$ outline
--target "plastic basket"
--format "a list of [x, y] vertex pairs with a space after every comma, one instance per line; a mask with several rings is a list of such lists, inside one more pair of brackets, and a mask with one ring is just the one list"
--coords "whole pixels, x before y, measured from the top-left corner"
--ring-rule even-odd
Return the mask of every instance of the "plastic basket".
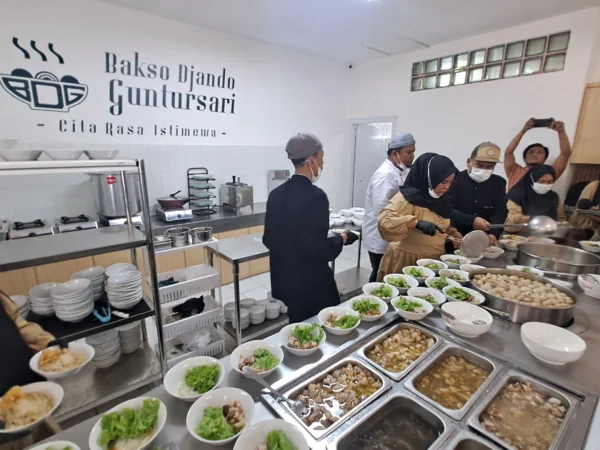
[[219, 303], [210, 295], [204, 295], [205, 308], [202, 313], [164, 325], [163, 330], [164, 340], [170, 340], [182, 334], [193, 331], [218, 322], [220, 320], [221, 308]]
[[[162, 287], [159, 288], [160, 298], [160, 303], [168, 303], [211, 290], [220, 286], [220, 274], [217, 269], [207, 264], [202, 264], [159, 274], [157, 275], [158, 281], [163, 281], [172, 277], [179, 282], [173, 285]], [[152, 283], [148, 276], [148, 285]]]

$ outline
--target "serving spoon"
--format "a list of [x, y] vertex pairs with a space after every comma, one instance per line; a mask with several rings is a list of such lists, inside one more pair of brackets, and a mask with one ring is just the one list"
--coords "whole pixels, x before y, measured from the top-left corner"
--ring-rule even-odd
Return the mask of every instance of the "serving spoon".
[[[442, 315], [452, 320], [460, 322], [463, 322], [450, 313], [447, 312], [440, 307], [436, 305], [432, 305], [434, 309], [440, 313]], [[479, 319], [475, 319], [470, 322], [466, 322], [464, 323], [469, 323], [475, 325], [485, 325], [488, 323], [483, 320]]]
[[258, 383], [269, 390], [269, 392], [274, 398], [284, 402], [288, 404], [293, 412], [300, 418], [304, 417], [307, 414], [308, 410], [303, 402], [299, 400], [292, 400], [284, 396], [276, 390], [267, 382], [263, 378], [259, 376], [246, 365], [243, 369], [244, 374]]

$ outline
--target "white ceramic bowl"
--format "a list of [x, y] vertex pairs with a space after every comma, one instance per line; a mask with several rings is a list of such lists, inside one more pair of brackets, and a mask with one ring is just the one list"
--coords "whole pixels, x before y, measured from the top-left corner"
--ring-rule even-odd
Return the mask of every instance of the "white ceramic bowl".
[[104, 267], [98, 266], [93, 266], [95, 267], [90, 267], [77, 272], [72, 275], [70, 279], [82, 278], [86, 278], [92, 280], [96, 280], [104, 277]]
[[473, 271], [481, 269], [485, 269], [485, 266], [478, 265], [474, 264], [464, 264], [459, 267], [459, 270], [469, 273], [470, 273]]
[[279, 366], [283, 360], [284, 356], [284, 353], [280, 346], [276, 345], [264, 340], [253, 340], [242, 344], [235, 349], [230, 356], [230, 362], [233, 369], [240, 374], [246, 376], [239, 368], [240, 361], [253, 355], [256, 350], [261, 349], [266, 349], [280, 361], [273, 369], [261, 373], [257, 373], [258, 376], [265, 377], [274, 372]]
[[580, 244], [583, 249], [589, 252], [596, 253], [600, 253], [600, 241], [579, 241]]
[[[127, 450], [142, 450], [149, 447], [161, 431], [165, 424], [167, 416], [167, 409], [163, 402], [158, 399], [160, 403], [157, 420], [154, 426], [154, 432], [151, 438], [149, 439], [137, 448], [131, 448]], [[108, 413], [121, 411], [126, 408], [137, 409], [143, 407], [143, 400], [153, 397], [138, 397], [119, 404], [102, 415], [103, 416]], [[90, 434], [88, 443], [90, 450], [106, 450], [106, 448], [98, 445], [98, 437], [103, 428], [101, 426], [102, 416], [94, 426]]]
[[[424, 282], [427, 278], [431, 278], [435, 277], [435, 273], [431, 270], [424, 267], [416, 266], [407, 266], [402, 269], [402, 272], [406, 275], [413, 277], [415, 279], [420, 283], [424, 283]], [[420, 278], [412, 276], [408, 271], [412, 269], [417, 269], [421, 270], [424, 274], [426, 278]]]
[[[470, 264], [471, 260], [465, 257], [452, 254], [452, 255], [448, 254], [447, 255], [443, 255], [439, 258], [451, 269], [458, 269], [460, 265], [465, 264]], [[453, 260], [458, 260], [458, 263], [456, 263], [450, 262]]]
[[[465, 302], [448, 302], [440, 306], [443, 310], [455, 316], [456, 320], [452, 320], [442, 316], [445, 323], [451, 331], [460, 336], [472, 338], [479, 336], [489, 331], [493, 322], [493, 317], [481, 307]], [[486, 322], [484, 325], [477, 325], [470, 323], [474, 320], [482, 320]]]
[[416, 302], [423, 306], [427, 311], [423, 313], [419, 313], [404, 311], [396, 307], [396, 303], [401, 298], [396, 298], [392, 299], [391, 303], [393, 307], [397, 314], [406, 320], [411, 320], [416, 321], [424, 319], [427, 316], [434, 310], [432, 304], [425, 300], [421, 299], [417, 297], [409, 296], [403, 296], [401, 297], [411, 301]]
[[433, 304], [439, 305], [446, 302], [446, 298], [444, 294], [436, 289], [425, 287], [418, 287], [416, 288], [412, 288], [408, 290], [408, 296], [414, 297], [418, 297], [422, 295], [429, 295], [433, 296], [436, 302]]
[[106, 268], [105, 273], [106, 276], [109, 277], [117, 275], [117, 274], [129, 271], [136, 271], [138, 270], [136, 266], [132, 264], [128, 263], [116, 263]]
[[40, 156], [42, 152], [37, 150], [22, 150], [15, 149], [11, 150], [0, 150], [0, 156], [7, 161], [33, 161], [37, 160]]
[[336, 335], [346, 335], [352, 332], [356, 328], [360, 325], [361, 320], [359, 320], [355, 326], [351, 328], [346, 329], [336, 328], [329, 327], [326, 322], [330, 315], [333, 314], [338, 318], [347, 315], [351, 315], [356, 317], [360, 317], [360, 314], [353, 310], [347, 307], [339, 306], [334, 307], [329, 307], [324, 309], [319, 312], [318, 317], [320, 322], [323, 326], [327, 332]]
[[90, 159], [95, 160], [101, 159], [102, 160], [111, 160], [115, 158], [119, 151], [120, 150], [85, 150], [85, 153]]
[[60, 283], [52, 282], [48, 282], [35, 286], [29, 290], [29, 296], [34, 299], [51, 299], [51, 290], [56, 287], [60, 285]]
[[[396, 288], [400, 295], [406, 294], [409, 289], [414, 287], [418, 287], [419, 281], [412, 277], [408, 275], [402, 274], [388, 274], [383, 279], [384, 283], [389, 284]], [[390, 280], [396, 279], [401, 278], [408, 284], [408, 288], [399, 288], [390, 284]]]
[[448, 294], [448, 290], [452, 288], [452, 286], [446, 286], [442, 291], [446, 297], [448, 301], [453, 302], [457, 302], [470, 303], [476, 305], [481, 304], [485, 302], [485, 297], [480, 293], [472, 289], [467, 288], [463, 286], [459, 288], [463, 290], [474, 297], [476, 301], [472, 302], [462, 301], [455, 298]]
[[[170, 369], [166, 375], [163, 382], [165, 389], [170, 395], [178, 399], [188, 402], [193, 402], [208, 392], [215, 390], [223, 381], [225, 374], [225, 369], [222, 363], [218, 360], [214, 358], [206, 356], [197, 356], [182, 361]], [[183, 395], [178, 391], [181, 384], [185, 383], [185, 377], [188, 371], [200, 366], [207, 366], [217, 364], [219, 368], [219, 374], [215, 386], [205, 393], [203, 394], [195, 393], [194, 395], [188, 396]]]
[[518, 249], [517, 245], [523, 242], [524, 241], [519, 242], [514, 240], [504, 239], [502, 239], [498, 241], [500, 244], [501, 248], [505, 249], [507, 251], [517, 251]]
[[292, 354], [298, 356], [308, 356], [318, 351], [320, 346], [326, 339], [325, 332], [320, 340], [318, 346], [310, 349], [301, 349], [293, 348], [288, 345], [288, 339], [293, 333], [296, 326], [309, 326], [312, 324], [306, 323], [294, 323], [286, 326], [278, 332], [283, 347]]
[[[544, 272], [540, 270], [528, 266], [516, 265], [508, 265], [506, 268], [509, 270], [513, 270], [521, 272], [527, 272], [540, 276], [544, 276]], [[525, 269], [529, 269], [527, 271], [523, 270]]]
[[310, 450], [306, 440], [303, 435], [296, 426], [280, 419], [271, 419], [256, 423], [245, 428], [241, 434], [239, 439], [236, 443], [233, 450], [253, 450], [258, 449], [260, 445], [266, 442], [267, 435], [273, 431], [280, 431], [284, 433], [297, 450]]
[[363, 226], [363, 221], [362, 217], [361, 219], [356, 218], [352, 218], [352, 222], [354, 226], [361, 227]]
[[590, 282], [583, 278], [581, 274], [577, 276], [578, 284], [584, 292], [586, 294], [589, 296], [600, 299], [600, 275], [588, 274], [598, 281], [598, 284], [594, 284]]
[[[482, 255], [478, 257], [468, 257], [468, 258], [471, 262], [472, 263], [476, 263], [480, 261], [483, 257], [483, 255]], [[461, 251], [461, 250], [458, 249], [454, 251], [454, 254], [458, 256], [464, 256]]]
[[186, 419], [186, 426], [189, 434], [197, 440], [206, 444], [215, 445], [224, 445], [232, 442], [238, 438], [243, 432], [243, 431], [228, 439], [217, 441], [213, 441], [202, 438], [195, 431], [204, 414], [204, 410], [208, 407], [220, 408], [226, 404], [230, 404], [235, 401], [239, 402], [243, 411], [246, 428], [251, 425], [254, 414], [254, 401], [250, 395], [244, 391], [237, 388], [227, 387], [211, 391], [195, 401], [189, 410]]
[[498, 247], [492, 246], [488, 247], [487, 251], [484, 253], [484, 257], [490, 259], [495, 259], [499, 258], [503, 253], [504, 255], [504, 250]]
[[68, 447], [72, 450], [81, 450], [79, 446], [69, 441], [50, 441], [52, 442], [45, 443], [29, 449], [30, 450], [45, 450], [49, 449], [62, 450]]
[[[428, 288], [435, 289], [441, 292], [442, 291], [435, 288], [431, 285], [434, 281], [439, 279], [441, 277], [433, 277], [435, 278], [426, 279], [425, 284]], [[461, 285], [457, 282], [453, 280], [446, 278], [446, 282], [448, 286], [453, 286], [460, 287]]]
[[354, 310], [353, 305], [354, 302], [364, 299], [368, 299], [372, 301], [377, 303], [379, 307], [380, 314], [375, 316], [371, 316], [363, 315], [361, 318], [362, 321], [369, 322], [375, 321], [379, 319], [388, 312], [388, 307], [387, 303], [383, 300], [377, 297], [366, 295], [360, 295], [343, 303], [341, 306], [346, 306]]
[[24, 308], [25, 306], [28, 302], [29, 301], [27, 296], [23, 295], [13, 295], [9, 297], [15, 304], [19, 309]]
[[455, 269], [446, 269], [440, 271], [440, 275], [442, 275], [449, 279], [453, 275], [457, 275], [461, 277], [461, 280], [452, 280], [454, 281], [461, 285], [467, 285], [469, 282], [469, 273], [461, 270]]
[[341, 209], [339, 213], [342, 216], [348, 217], [352, 217], [353, 215], [353, 211], [350, 209]]
[[399, 295], [399, 292], [397, 288], [388, 284], [379, 282], [366, 283], [362, 288], [363, 293], [368, 296], [374, 296], [371, 292], [383, 286], [385, 286], [391, 289], [392, 295], [384, 298], [378, 297], [385, 301], [388, 301], [395, 297]]
[[58, 383], [48, 382], [38, 382], [29, 384], [21, 387], [23, 393], [30, 393], [37, 392], [42, 393], [49, 397], [52, 401], [54, 406], [50, 411], [36, 421], [25, 426], [9, 430], [4, 428], [0, 429], [0, 434], [15, 434], [30, 430], [34, 428], [39, 424], [51, 416], [61, 403], [64, 397], [64, 390]]
[[354, 207], [350, 208], [354, 215], [355, 214], [360, 214], [360, 213], [364, 214], [365, 212], [365, 208], [359, 207]]
[[107, 286], [118, 288], [118, 287], [123, 285], [127, 286], [140, 284], [141, 280], [141, 273], [137, 270], [132, 270], [126, 272], [118, 273], [109, 277], [107, 281]]
[[[49, 380], [52, 380], [69, 377], [78, 373], [91, 361], [95, 354], [94, 348], [90, 345], [83, 343], [69, 342], [68, 349], [71, 353], [84, 356], [82, 364], [75, 368], [59, 372], [46, 372], [39, 369], [39, 363], [43, 350], [38, 352], [30, 359], [29, 366], [32, 371]], [[55, 350], [59, 349], [59, 346], [54, 346], [49, 349]]]
[[540, 360], [549, 364], [558, 365], [562, 365], [576, 361], [582, 357], [586, 349], [586, 345], [585, 341], [574, 333], [560, 327], [546, 323], [536, 322], [529, 322], [521, 325], [521, 338], [523, 343], [533, 355]]
[[82, 278], [77, 278], [63, 283], [56, 287], [51, 290], [51, 295], [53, 299], [69, 299], [81, 296], [83, 292], [90, 289], [91, 283], [90, 279]]
[[83, 153], [83, 150], [45, 150], [44, 152], [53, 160], [76, 160], [80, 158]]
[[[425, 267], [433, 271], [436, 276], [439, 272], [439, 270], [446, 269], [448, 268], [448, 265], [442, 261], [430, 259], [421, 259], [417, 260], [417, 265], [421, 267]], [[430, 265], [431, 264], [435, 264], [440, 268], [436, 269], [432, 269], [425, 266]]]
[[333, 225], [337, 227], [343, 226], [345, 222], [346, 221], [342, 218], [333, 218]]

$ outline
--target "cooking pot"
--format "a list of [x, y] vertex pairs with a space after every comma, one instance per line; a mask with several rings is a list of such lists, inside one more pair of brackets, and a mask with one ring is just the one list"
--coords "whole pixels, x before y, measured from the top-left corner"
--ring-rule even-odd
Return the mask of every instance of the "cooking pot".
[[190, 230], [190, 234], [192, 239], [192, 244], [198, 244], [204, 242], [210, 241], [212, 238], [212, 233], [213, 227], [198, 227]]
[[161, 197], [157, 199], [158, 203], [165, 209], [178, 209], [183, 208], [184, 205], [189, 202], [190, 198], [185, 198], [177, 197], [177, 194], [182, 191], [180, 190], [166, 197]]
[[[98, 215], [106, 217], [126, 217], [126, 212], [121, 175], [119, 172], [109, 173], [99, 173], [89, 174], [93, 188], [94, 198]], [[130, 210], [132, 216], [141, 212], [141, 198], [139, 188], [139, 180], [138, 173], [126, 173], [126, 182], [128, 194], [128, 202]]]
[[172, 227], [174, 228], [167, 229], [164, 234], [166, 238], [167, 237], [171, 239], [173, 247], [181, 247], [189, 245], [189, 236], [190, 228], [186, 227]]
[[518, 248], [517, 255], [515, 260], [517, 264], [533, 267], [548, 272], [548, 275], [566, 275], [571, 278], [575, 278], [579, 273], [600, 273], [600, 257], [586, 251], [563, 245], [559, 245], [536, 243], [519, 243]]

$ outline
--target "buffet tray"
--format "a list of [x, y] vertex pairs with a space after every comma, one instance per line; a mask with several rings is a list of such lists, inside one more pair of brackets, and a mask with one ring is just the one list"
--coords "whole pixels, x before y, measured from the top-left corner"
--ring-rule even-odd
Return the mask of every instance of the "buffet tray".
[[468, 431], [463, 429], [458, 429], [447, 440], [444, 447], [447, 450], [499, 450], [501, 448], [483, 438]]

